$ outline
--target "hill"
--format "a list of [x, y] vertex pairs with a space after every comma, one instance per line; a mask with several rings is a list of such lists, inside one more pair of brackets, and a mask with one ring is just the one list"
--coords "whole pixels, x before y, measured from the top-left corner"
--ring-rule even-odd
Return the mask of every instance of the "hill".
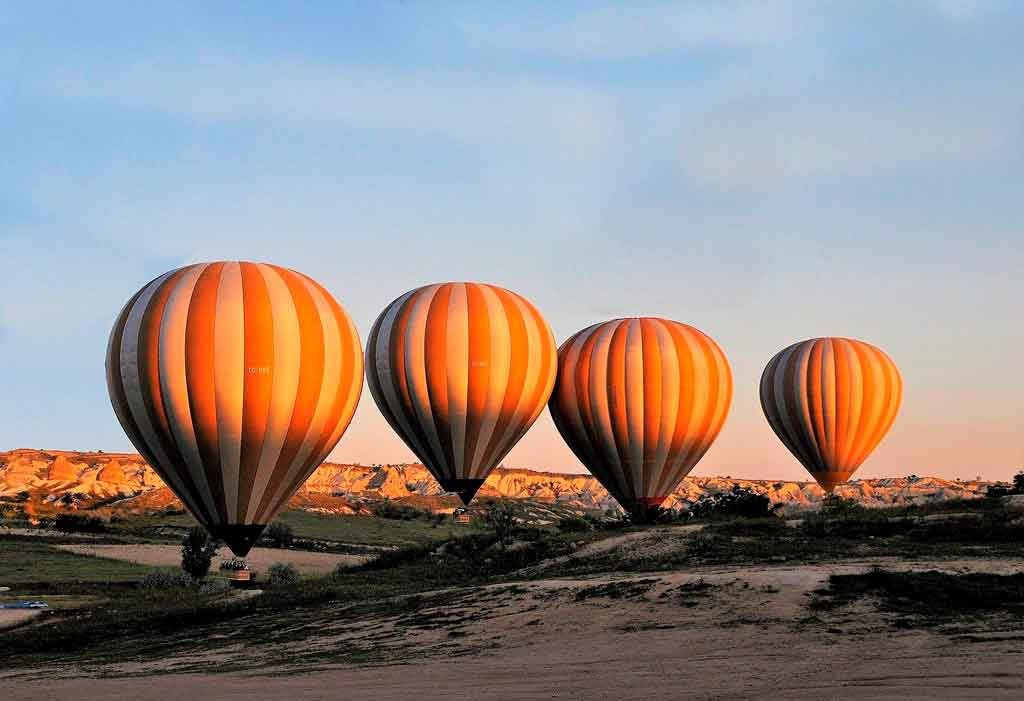
[[[182, 508], [150, 466], [138, 454], [18, 449], [0, 453], [0, 501], [23, 503], [30, 514], [33, 509], [100, 508], [110, 505], [140, 513]], [[316, 470], [290, 502], [293, 507], [331, 513], [358, 513], [366, 511], [366, 504], [386, 499], [402, 500], [421, 508], [448, 511], [458, 505], [455, 497], [445, 495], [426, 469], [420, 464], [372, 465], [325, 463]], [[582, 474], [569, 474], [498, 467], [478, 494], [484, 497], [503, 497], [553, 503], [578, 510], [603, 510], [615, 507], [615, 502], [593, 476]], [[854, 481], [836, 488], [838, 494], [870, 506], [887, 506], [984, 496], [989, 481], [953, 481], [940, 478], [907, 476]], [[815, 508], [825, 494], [814, 482], [734, 479], [729, 477], [689, 477], [683, 480], [665, 506], [679, 508], [705, 494], [725, 491], [738, 484], [764, 494], [787, 510]]]

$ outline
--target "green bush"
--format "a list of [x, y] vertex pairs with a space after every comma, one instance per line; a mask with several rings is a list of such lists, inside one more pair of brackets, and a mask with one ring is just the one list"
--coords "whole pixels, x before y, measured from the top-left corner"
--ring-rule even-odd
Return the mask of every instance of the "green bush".
[[293, 564], [289, 563], [282, 563], [278, 562], [271, 565], [267, 572], [267, 581], [270, 586], [276, 588], [293, 586], [299, 582], [300, 578], [299, 572]]
[[559, 520], [558, 525], [558, 529], [563, 532], [587, 532], [593, 530], [593, 523], [585, 517], [579, 516], [569, 516]]

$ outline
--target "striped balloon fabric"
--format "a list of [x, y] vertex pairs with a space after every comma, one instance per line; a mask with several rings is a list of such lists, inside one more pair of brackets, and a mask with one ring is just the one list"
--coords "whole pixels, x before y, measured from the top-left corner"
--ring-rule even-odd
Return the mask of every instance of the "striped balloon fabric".
[[268, 264], [217, 262], [192, 265], [161, 275], [134, 295], [118, 317], [110, 337], [106, 364], [109, 395], [118, 419], [134, 445], [193, 514], [215, 537], [225, 540], [235, 553], [242, 557], [276, 513], [335, 446], [351, 420], [362, 388], [362, 353], [357, 331], [346, 313], [322, 286], [302, 274]]
[[625, 509], [660, 505], [703, 456], [721, 430], [731, 405], [732, 379], [729, 363], [718, 345], [701, 331], [684, 324], [655, 317], [610, 320], [579, 331], [559, 348], [559, 372], [549, 407], [556, 426], [573, 452]]
[[554, 382], [556, 354], [553, 336], [546, 322], [530, 302], [512, 292], [496, 286], [477, 283], [441, 283], [418, 288], [399, 297], [382, 312], [369, 334], [366, 351], [368, 384], [371, 394], [390, 425], [447, 491], [455, 491], [467, 505], [490, 472], [528, 430], [545, 406]]
[[894, 363], [883, 351], [865, 342], [843, 338], [817, 338], [796, 343], [779, 352], [768, 363], [762, 375], [760, 386], [761, 404], [768, 422], [783, 443], [826, 491], [831, 492], [837, 484], [847, 481], [879, 443], [895, 421], [902, 397], [902, 380]]

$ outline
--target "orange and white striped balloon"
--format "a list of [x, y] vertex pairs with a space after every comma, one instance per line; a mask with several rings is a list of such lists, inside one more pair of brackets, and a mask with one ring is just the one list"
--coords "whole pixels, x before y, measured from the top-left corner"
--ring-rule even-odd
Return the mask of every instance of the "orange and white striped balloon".
[[442, 283], [414, 289], [392, 302], [378, 317], [368, 337], [366, 355], [368, 385], [373, 398], [390, 425], [447, 491], [454, 491], [467, 505], [488, 475], [531, 426], [545, 406], [552, 389], [557, 362], [553, 336], [545, 320], [531, 303], [515, 293], [493, 285], [477, 283]]
[[347, 314], [324, 288], [307, 276], [272, 265], [240, 262], [215, 262], [191, 265], [164, 274], [141, 289], [127, 303], [111, 331], [106, 362], [108, 390], [117, 417], [133, 444], [199, 521], [243, 557], [270, 520], [336, 445], [352, 418], [362, 387], [362, 354], [358, 334]]
[[880, 349], [859, 340], [829, 337], [806, 340], [787, 347], [770, 360], [763, 372], [760, 385], [760, 400], [767, 420], [778, 437], [827, 492], [848, 479], [876, 447], [894, 423], [902, 398], [902, 379], [893, 361]]
[[575, 334], [560, 347], [558, 379], [549, 407], [556, 426], [573, 452], [625, 509], [660, 505], [703, 456], [717, 436], [729, 412], [732, 394], [732, 373], [724, 353], [711, 338], [689, 325], [658, 318], [618, 319], [594, 325]]

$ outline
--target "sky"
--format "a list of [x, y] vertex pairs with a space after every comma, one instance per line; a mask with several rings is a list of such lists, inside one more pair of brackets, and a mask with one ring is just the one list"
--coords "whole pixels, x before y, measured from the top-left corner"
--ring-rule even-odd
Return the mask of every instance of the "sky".
[[[364, 339], [378, 313], [401, 292], [435, 281], [468, 280], [496, 283], [525, 295], [546, 316], [558, 342], [592, 323], [620, 316], [657, 315], [692, 324], [717, 340], [731, 361], [735, 382], [733, 409], [723, 431], [694, 474], [798, 480], [807, 474], [771, 433], [758, 404], [757, 381], [770, 356], [793, 341], [829, 334], [859, 338], [885, 349], [902, 371], [906, 397], [895, 426], [857, 476], [924, 475], [1007, 478], [1024, 465], [1024, 49], [1024, 4], [1012, 1], [503, 3], [382, 0], [374, 3], [0, 3], [0, 448], [131, 450], [107, 399], [102, 362], [109, 328], [127, 297], [160, 273], [192, 262], [233, 259], [275, 262], [320, 280], [350, 313]], [[364, 391], [355, 419], [331, 458], [369, 463], [412, 461]], [[504, 462], [507, 466], [582, 472], [545, 413]]]

